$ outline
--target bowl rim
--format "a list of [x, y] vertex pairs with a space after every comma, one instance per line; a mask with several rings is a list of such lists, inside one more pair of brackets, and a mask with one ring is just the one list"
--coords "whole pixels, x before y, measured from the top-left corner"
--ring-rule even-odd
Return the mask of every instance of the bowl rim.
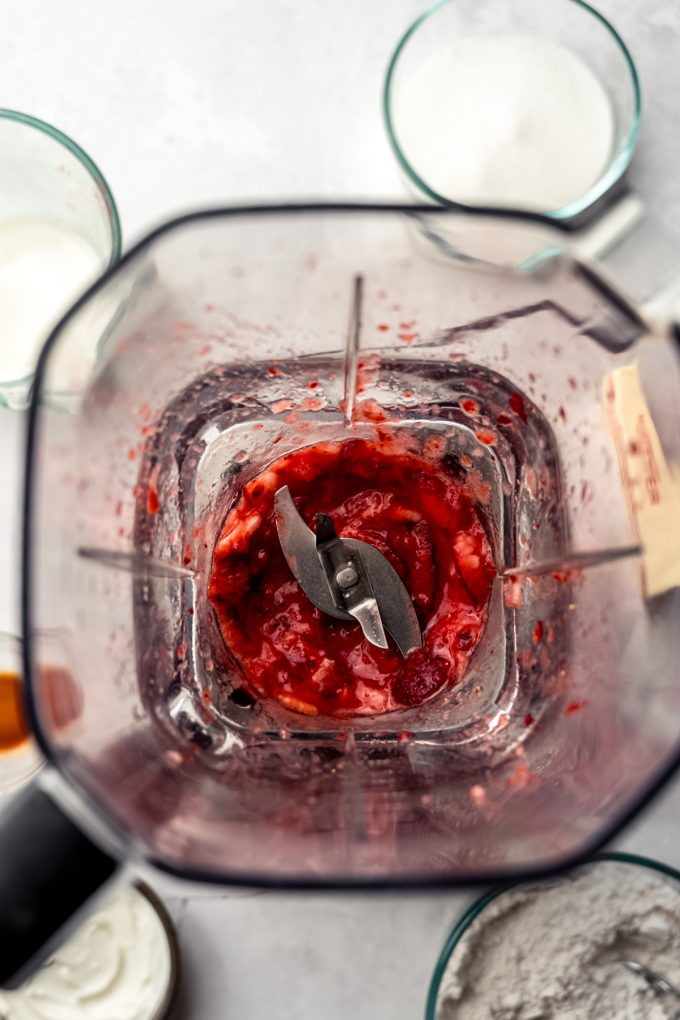
[[[593, 207], [617, 185], [630, 165], [639, 137], [642, 108], [642, 93], [640, 79], [632, 56], [620, 33], [606, 17], [586, 0], [562, 0], [562, 2], [575, 5], [594, 17], [611, 36], [620, 51], [629, 70], [633, 93], [634, 108], [632, 118], [622, 142], [621, 149], [584, 194], [567, 205], [555, 210], [541, 210], [542, 215], [555, 222], [569, 222]], [[405, 155], [398, 140], [392, 110], [392, 93], [395, 75], [402, 53], [419, 28], [442, 9], [457, 0], [434, 0], [407, 28], [400, 38], [389, 60], [383, 86], [382, 101], [383, 120], [391, 149], [404, 174], [426, 198], [446, 207], [468, 211], [472, 208], [491, 214], [499, 212], [499, 208], [506, 210], [514, 208], [508, 206], [478, 205], [474, 206], [448, 198], [440, 194], [417, 173]]]
[[141, 879], [137, 879], [131, 886], [147, 900], [157, 915], [166, 935], [170, 960], [170, 971], [167, 984], [162, 998], [153, 1014], [149, 1016], [149, 1020], [165, 1020], [176, 1001], [181, 977], [181, 957], [177, 930], [167, 907], [153, 888]]
[[[429, 984], [425, 1009], [424, 1020], [437, 1020], [437, 1004], [441, 983], [451, 958], [459, 943], [473, 923], [491, 903], [506, 893], [524, 886], [538, 884], [530, 880], [520, 880], [507, 882], [486, 891], [469, 905], [458, 918], [446, 939], [438, 958]], [[590, 858], [580, 863], [573, 869], [568, 869], [563, 875], [597, 863], [613, 863], [626, 864], [651, 870], [670, 878], [680, 884], [680, 871], [660, 861], [637, 854], [620, 851], [608, 851], [595, 854]]]

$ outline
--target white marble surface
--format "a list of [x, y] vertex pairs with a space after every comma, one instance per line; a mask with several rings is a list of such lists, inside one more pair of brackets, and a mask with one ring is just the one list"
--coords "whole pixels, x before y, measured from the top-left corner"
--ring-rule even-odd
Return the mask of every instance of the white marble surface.
[[[241, 0], [125, 0], [95, 5], [83, 0], [3, 0], [0, 39], [0, 105], [36, 114], [70, 132], [100, 164], [117, 198], [127, 242], [168, 215], [186, 208], [246, 199], [293, 197], [400, 197], [401, 187], [381, 123], [380, 86], [388, 55], [402, 29], [423, 6], [418, 0], [274, 0], [249, 4]], [[446, 892], [404, 896], [317, 896], [229, 893], [182, 889], [157, 881], [177, 920], [184, 957], [185, 981], [175, 1020], [215, 1020], [238, 1015], [242, 1020], [367, 1017], [377, 1020], [410, 1020], [422, 1013], [428, 980], [441, 943], [468, 896]], [[600, 8], [615, 20], [636, 58], [643, 85], [645, 110], [641, 144], [630, 176], [649, 202], [680, 235], [680, 59], [680, 4], [675, 0], [601, 0]], [[17, 616], [14, 583], [20, 419], [6, 412], [0, 416], [0, 536], [0, 629], [10, 627]], [[680, 783], [674, 783], [625, 836], [624, 846], [680, 866]]]

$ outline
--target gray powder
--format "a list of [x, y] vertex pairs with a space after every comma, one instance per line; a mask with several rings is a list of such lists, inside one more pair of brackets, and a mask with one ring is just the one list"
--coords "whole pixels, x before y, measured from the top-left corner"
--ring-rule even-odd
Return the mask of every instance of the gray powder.
[[627, 958], [645, 964], [680, 986], [680, 886], [648, 869], [619, 862], [602, 862], [588, 866], [556, 882], [533, 887], [525, 886], [500, 895], [477, 917], [458, 944], [442, 977], [437, 1010], [438, 1020], [668, 1020], [680, 1012], [680, 1003], [671, 995], [661, 999], [640, 976], [632, 973], [618, 962]]

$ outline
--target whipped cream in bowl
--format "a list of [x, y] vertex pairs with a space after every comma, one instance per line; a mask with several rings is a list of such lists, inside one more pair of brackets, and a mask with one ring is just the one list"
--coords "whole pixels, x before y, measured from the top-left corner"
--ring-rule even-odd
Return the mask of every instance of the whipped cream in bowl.
[[167, 912], [155, 895], [144, 885], [122, 888], [98, 911], [86, 919], [78, 930], [33, 977], [15, 991], [0, 991], [0, 1016], [5, 1020], [99, 1020], [163, 1020], [174, 998], [179, 972], [179, 957], [175, 933]]

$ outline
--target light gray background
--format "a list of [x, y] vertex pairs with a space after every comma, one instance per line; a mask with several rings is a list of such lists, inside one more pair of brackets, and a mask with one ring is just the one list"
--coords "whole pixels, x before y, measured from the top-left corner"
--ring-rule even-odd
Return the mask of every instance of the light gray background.
[[[0, 8], [0, 105], [25, 111], [54, 123], [80, 142], [102, 168], [118, 201], [126, 243], [166, 216], [188, 208], [237, 200], [294, 197], [402, 197], [401, 185], [383, 131], [380, 109], [381, 80], [391, 49], [405, 26], [424, 6], [413, 0], [113, 0], [105, 4], [77, 0], [4, 0]], [[281, 895], [186, 889], [155, 880], [177, 920], [186, 975], [176, 1020], [356, 1018], [410, 1020], [421, 1015], [430, 974], [444, 937], [469, 896], [443, 892], [404, 896]], [[644, 98], [643, 132], [631, 177], [651, 205], [680, 236], [680, 11], [679, 0], [600, 0], [600, 9], [616, 23], [633, 52], [642, 79]], [[16, 511], [20, 468], [20, 418], [5, 411], [0, 417], [0, 630], [15, 624]], [[675, 782], [627, 834], [623, 846], [680, 865], [680, 783]]]

